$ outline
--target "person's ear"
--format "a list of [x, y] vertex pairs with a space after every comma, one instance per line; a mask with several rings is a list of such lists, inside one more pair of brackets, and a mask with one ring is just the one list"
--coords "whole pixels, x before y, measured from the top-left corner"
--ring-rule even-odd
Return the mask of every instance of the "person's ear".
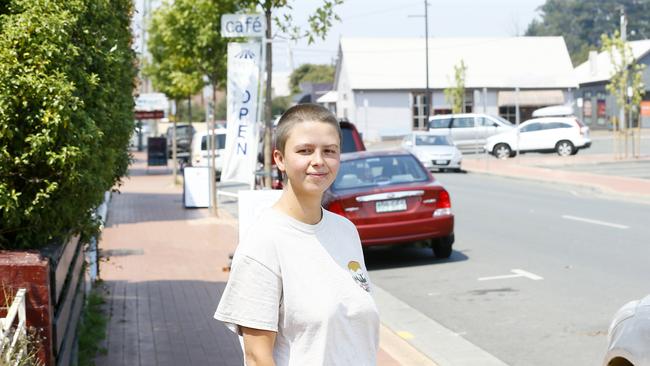
[[284, 159], [282, 152], [278, 151], [280, 150], [275, 149], [273, 152], [273, 158], [275, 162], [275, 163], [281, 172], [285, 172]]

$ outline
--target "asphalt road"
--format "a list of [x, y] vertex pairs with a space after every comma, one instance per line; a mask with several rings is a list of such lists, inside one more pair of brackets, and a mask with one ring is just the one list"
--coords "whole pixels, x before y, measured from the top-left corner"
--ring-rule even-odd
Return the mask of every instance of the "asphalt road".
[[614, 312], [625, 303], [650, 293], [648, 260], [650, 256], [650, 227], [646, 224], [650, 206], [595, 197], [587, 190], [482, 175], [449, 173], [436, 175], [450, 192], [456, 219], [454, 252], [449, 260], [434, 260], [429, 250], [413, 248], [368, 250], [365, 256], [371, 279], [390, 294], [510, 365], [598, 365], [605, 354], [607, 329]]

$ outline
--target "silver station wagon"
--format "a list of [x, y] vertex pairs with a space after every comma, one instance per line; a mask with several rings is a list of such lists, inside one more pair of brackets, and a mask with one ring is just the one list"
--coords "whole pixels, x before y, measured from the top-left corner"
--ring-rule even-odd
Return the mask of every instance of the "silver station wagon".
[[463, 114], [455, 114], [437, 115], [430, 117], [428, 127], [430, 131], [447, 129], [450, 136], [455, 144], [460, 150], [467, 151], [482, 151], [488, 137], [513, 129], [514, 125], [504, 118], [487, 114], [475, 113], [467, 113]]

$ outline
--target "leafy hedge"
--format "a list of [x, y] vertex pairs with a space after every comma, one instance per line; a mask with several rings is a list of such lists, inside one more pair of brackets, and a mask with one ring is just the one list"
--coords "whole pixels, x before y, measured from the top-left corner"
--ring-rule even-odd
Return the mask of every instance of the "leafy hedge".
[[38, 248], [76, 232], [91, 234], [98, 228], [92, 211], [102, 202], [103, 192], [114, 186], [126, 172], [130, 157], [127, 148], [133, 125], [133, 94], [136, 72], [135, 55], [131, 47], [132, 38], [130, 24], [133, 7], [132, 0], [11, 0], [0, 5], [0, 248]]

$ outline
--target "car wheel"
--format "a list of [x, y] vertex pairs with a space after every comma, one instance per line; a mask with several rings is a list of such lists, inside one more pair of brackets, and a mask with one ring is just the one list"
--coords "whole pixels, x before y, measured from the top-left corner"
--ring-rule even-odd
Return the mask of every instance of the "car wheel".
[[449, 258], [452, 252], [452, 246], [455, 239], [453, 234], [449, 235], [450, 236], [434, 239], [432, 241], [432, 246], [433, 254], [438, 258], [444, 259]]
[[557, 142], [555, 149], [559, 156], [569, 156], [574, 154], [575, 148], [573, 144], [570, 141], [564, 140]]
[[505, 159], [512, 156], [512, 151], [508, 144], [502, 143], [500, 143], [495, 146], [493, 150], [493, 155], [499, 159]]

